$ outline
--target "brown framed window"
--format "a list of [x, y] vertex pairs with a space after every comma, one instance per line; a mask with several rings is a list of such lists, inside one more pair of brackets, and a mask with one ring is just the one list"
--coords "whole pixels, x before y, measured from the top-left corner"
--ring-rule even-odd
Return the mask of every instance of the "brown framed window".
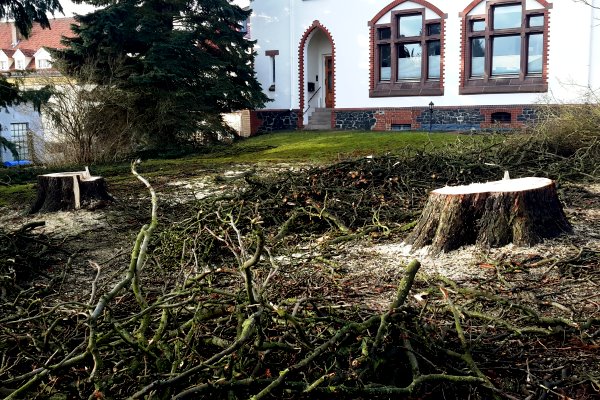
[[463, 47], [463, 67], [464, 74], [460, 90], [461, 94], [528, 92], [547, 92], [546, 65], [547, 61], [548, 9], [527, 10], [526, 1], [504, 0], [487, 1], [485, 15], [465, 15], [463, 21], [465, 32]]
[[444, 22], [441, 15], [437, 18], [426, 19], [426, 8], [404, 10], [391, 10], [389, 20], [371, 24], [373, 43], [373, 55], [371, 60], [373, 77], [370, 97], [410, 96], [423, 95], [443, 95], [442, 71], [443, 67], [443, 40]]

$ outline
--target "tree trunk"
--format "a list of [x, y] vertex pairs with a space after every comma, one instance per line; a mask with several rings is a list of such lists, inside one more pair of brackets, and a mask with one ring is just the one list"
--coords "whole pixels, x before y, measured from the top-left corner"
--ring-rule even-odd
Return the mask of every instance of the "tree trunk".
[[433, 254], [455, 250], [464, 245], [477, 244], [486, 247], [497, 247], [512, 243], [519, 246], [527, 246], [536, 244], [547, 238], [551, 238], [572, 231], [571, 227], [566, 218], [556, 192], [554, 182], [549, 179], [529, 177], [438, 189], [431, 192], [422, 214], [413, 231], [405, 241], [415, 250], [430, 245], [429, 252]]
[[53, 173], [38, 176], [37, 195], [37, 199], [30, 209], [30, 213], [43, 212], [51, 212], [78, 209], [82, 208], [93, 209], [103, 206], [110, 202], [114, 201], [113, 197], [108, 193], [105, 180], [101, 177], [91, 176], [86, 166], [86, 171]]

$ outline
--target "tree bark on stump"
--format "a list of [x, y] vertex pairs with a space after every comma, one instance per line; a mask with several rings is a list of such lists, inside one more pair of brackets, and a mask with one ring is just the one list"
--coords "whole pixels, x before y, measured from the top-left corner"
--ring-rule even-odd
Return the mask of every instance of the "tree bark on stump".
[[114, 201], [113, 197], [108, 193], [106, 183], [103, 177], [95, 176], [91, 176], [86, 166], [86, 171], [68, 172], [64, 172], [41, 175], [37, 176], [37, 199], [30, 209], [30, 213], [63, 211], [83, 208], [90, 209], [97, 208], [104, 205], [108, 202]]
[[412, 245], [412, 251], [429, 245], [431, 254], [451, 251], [465, 245], [476, 244], [486, 247], [499, 247], [511, 243], [520, 246], [528, 246], [536, 244], [545, 239], [572, 232], [572, 228], [566, 218], [557, 194], [554, 182], [550, 179], [529, 177], [530, 178], [510, 179], [466, 186], [445, 187], [431, 192], [422, 214], [413, 231], [406, 239], [406, 243]]

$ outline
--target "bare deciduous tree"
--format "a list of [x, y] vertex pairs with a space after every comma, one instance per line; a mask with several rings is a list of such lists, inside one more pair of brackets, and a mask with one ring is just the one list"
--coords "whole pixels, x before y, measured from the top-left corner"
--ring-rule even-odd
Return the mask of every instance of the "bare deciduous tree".
[[50, 162], [62, 162], [83, 164], [95, 162], [115, 160], [129, 153], [132, 147], [129, 131], [135, 119], [128, 111], [130, 107], [130, 101], [129, 96], [112, 85], [106, 85], [99, 87], [90, 83], [89, 75], [84, 72], [78, 76], [77, 80], [67, 79], [56, 87], [55, 93], [47, 104], [42, 108], [49, 140], [47, 147]]

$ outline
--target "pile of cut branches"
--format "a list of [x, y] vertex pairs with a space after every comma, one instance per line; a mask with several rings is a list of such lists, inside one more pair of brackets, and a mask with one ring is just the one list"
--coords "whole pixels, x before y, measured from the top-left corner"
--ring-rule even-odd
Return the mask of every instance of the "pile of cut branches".
[[[66, 254], [60, 247], [60, 243], [56, 243], [46, 236], [36, 234], [34, 230], [44, 225], [44, 221], [35, 221], [26, 224], [17, 230], [13, 231], [0, 229], [0, 299], [6, 301], [15, 297], [25, 288], [20, 286], [22, 282], [26, 284], [36, 277], [42, 275], [49, 277], [49, 268], [61, 262], [66, 258]], [[3, 312], [4, 301], [0, 305], [0, 313]]]
[[[447, 185], [458, 185], [502, 179], [507, 170], [513, 178], [528, 176], [541, 176], [561, 181], [600, 179], [600, 136], [596, 134], [580, 142], [578, 148], [567, 155], [556, 141], [538, 133], [528, 137], [516, 133], [501, 140], [497, 137], [479, 138], [464, 136], [448, 148], [440, 149], [426, 147], [420, 150], [406, 149], [403, 154], [360, 158], [300, 171], [280, 171], [275, 175], [264, 176], [244, 175], [249, 189], [218, 198], [209, 198], [197, 204], [198, 210], [212, 210], [223, 207], [228, 213], [242, 204], [255, 204], [247, 209], [262, 215], [267, 234], [278, 240], [286, 236], [329, 235], [335, 243], [354, 239], [369, 234], [402, 234], [411, 228], [427, 197], [428, 191]], [[195, 225], [196, 214], [178, 226]], [[213, 253], [201, 253], [211, 257]], [[251, 218], [247, 211], [244, 217]], [[206, 240], [212, 242], [207, 235]]]
[[[513, 295], [499, 295], [485, 288], [464, 288], [445, 278], [426, 281], [418, 277], [419, 262], [410, 262], [386, 311], [375, 312], [347, 302], [334, 276], [321, 275], [322, 285], [331, 292], [327, 295], [303, 293], [293, 297], [282, 296], [281, 276], [285, 277], [284, 284], [301, 286], [293, 269], [281, 263], [282, 245], [265, 234], [265, 222], [254, 204], [240, 204], [226, 211], [222, 204], [216, 211], [205, 210], [192, 219], [188, 219], [176, 275], [165, 276], [165, 285], [149, 284], [164, 267], [161, 263], [166, 242], [155, 247], [152, 259], [146, 255], [157, 220], [157, 198], [153, 192], [152, 222], [140, 230], [129, 265], [111, 289], [100, 292], [94, 279], [88, 302], [55, 302], [52, 295], [35, 298], [39, 292], [22, 295], [13, 302], [17, 306], [0, 320], [2, 392], [8, 400], [26, 397], [133, 398], [386, 398], [403, 395], [461, 398], [468, 392], [472, 398], [541, 398], [553, 392], [582, 399], [594, 397], [595, 367], [586, 376], [579, 365], [558, 368], [553, 359], [522, 361], [514, 351], [515, 346], [531, 347], [541, 354], [538, 343], [561, 349], [569, 343], [580, 357], [591, 361], [597, 345], [600, 319], [583, 315], [548, 316], [539, 307], [522, 305]], [[213, 246], [228, 250], [215, 265], [200, 262], [206, 234], [213, 238]], [[598, 253], [591, 252], [581, 259], [598, 261]], [[99, 277], [102, 268], [93, 264]]]

